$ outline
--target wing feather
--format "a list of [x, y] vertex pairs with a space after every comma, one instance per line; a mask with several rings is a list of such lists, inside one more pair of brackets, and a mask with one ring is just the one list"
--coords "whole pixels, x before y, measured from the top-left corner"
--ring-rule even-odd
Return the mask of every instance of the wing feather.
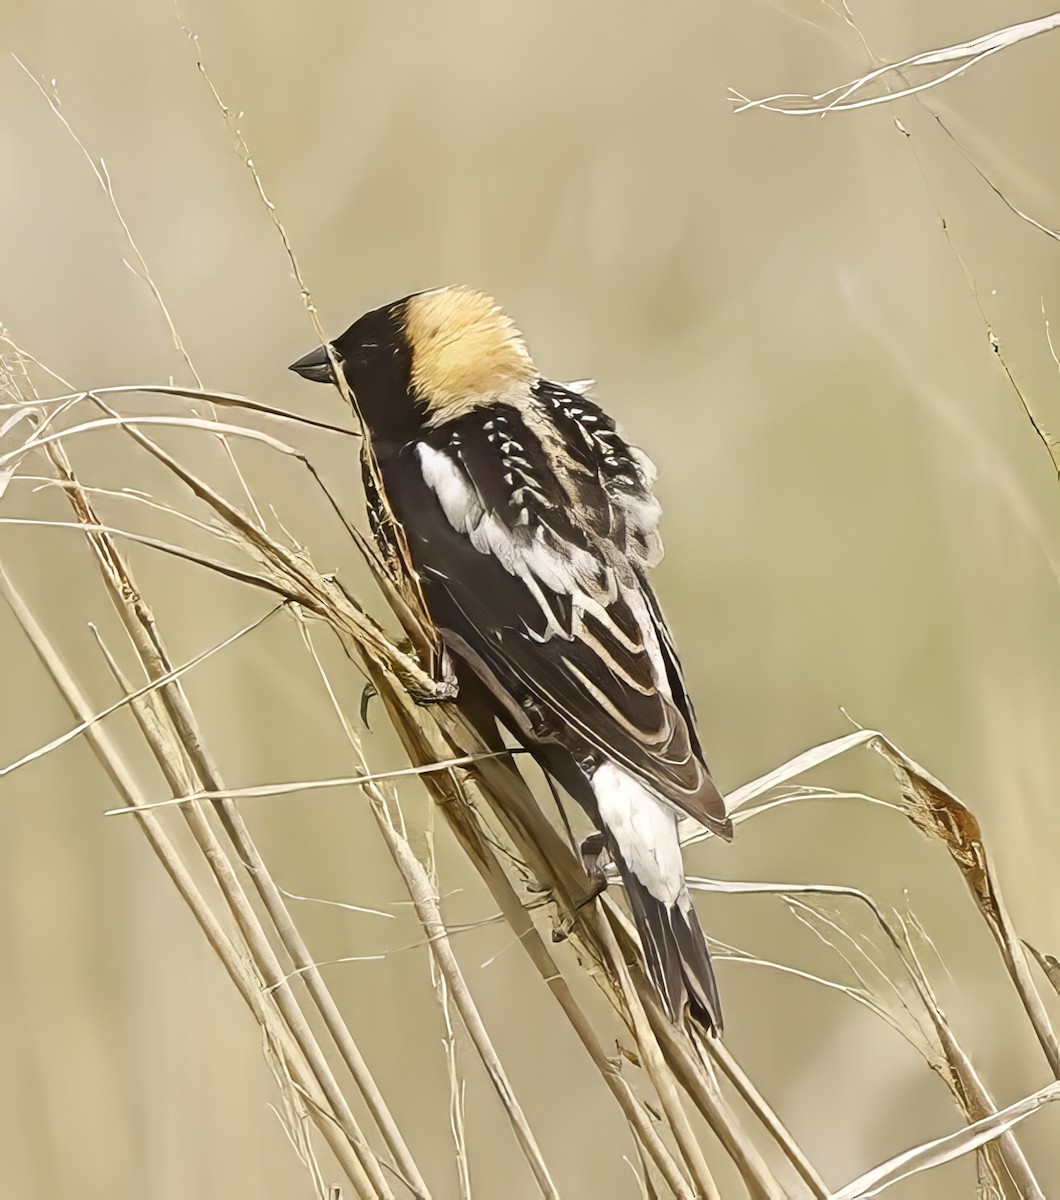
[[593, 457], [598, 432], [591, 422], [575, 469], [566, 477], [546, 441], [515, 409], [499, 406], [484, 420], [481, 412], [429, 432], [393, 458], [386, 487], [406, 532], [428, 605], [439, 628], [468, 650], [493, 688], [524, 717], [536, 737], [563, 743], [578, 757], [619, 763], [666, 801], [723, 834], [731, 832], [723, 801], [704, 764], [672, 643], [644, 571], [656, 555], [658, 506], [650, 492], [650, 474], [611, 429]]

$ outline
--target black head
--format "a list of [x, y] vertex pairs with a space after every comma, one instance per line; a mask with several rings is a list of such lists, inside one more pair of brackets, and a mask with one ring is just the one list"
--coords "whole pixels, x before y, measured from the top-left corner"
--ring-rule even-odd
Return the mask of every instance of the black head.
[[[519, 333], [490, 297], [466, 287], [456, 286], [418, 293], [364, 315], [330, 345], [362, 415], [376, 441], [406, 438], [425, 424], [439, 424], [457, 418], [475, 407], [510, 400], [538, 377]], [[334, 382], [331, 364], [324, 347], [317, 347], [289, 368], [315, 382]]]
[[[405, 304], [403, 300], [366, 313], [330, 344], [331, 350], [342, 371], [360, 414], [375, 439], [382, 441], [404, 440], [418, 424], [410, 391], [411, 350], [404, 335], [403, 313]], [[314, 382], [335, 383], [331, 360], [324, 346], [319, 346], [292, 364], [289, 369]]]

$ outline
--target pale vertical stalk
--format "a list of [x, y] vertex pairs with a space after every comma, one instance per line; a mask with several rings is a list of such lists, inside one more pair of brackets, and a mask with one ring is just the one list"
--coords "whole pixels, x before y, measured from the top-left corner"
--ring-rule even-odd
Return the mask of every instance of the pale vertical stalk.
[[684, 1030], [679, 1029], [662, 1009], [658, 994], [648, 979], [639, 957], [639, 944], [632, 922], [617, 906], [611, 896], [603, 895], [599, 904], [633, 960], [634, 984], [670, 1069], [705, 1119], [737, 1167], [752, 1197], [758, 1200], [786, 1200], [785, 1191], [707, 1072], [698, 1050]]
[[[146, 838], [254, 1016], [283, 1054], [288, 1071], [307, 1101], [315, 1123], [361, 1200], [373, 1200], [378, 1195], [344, 1133], [328, 1113], [328, 1103], [300, 1050], [263, 989], [262, 979], [245, 949], [233, 944], [200, 892], [158, 818], [145, 811], [138, 816]], [[94, 710], [7, 576], [0, 566], [0, 589], [36, 652], [77, 720], [89, 722]], [[137, 809], [143, 799], [131, 772], [109, 734], [99, 724], [88, 724], [83, 734], [125, 804]]]
[[391, 854], [403, 878], [421, 924], [428, 935], [430, 950], [445, 979], [456, 1008], [508, 1116], [517, 1140], [529, 1164], [543, 1196], [551, 1200], [558, 1200], [559, 1196], [533, 1133], [508, 1078], [454, 955], [445, 926], [433, 897], [430, 878], [391, 819], [382, 793], [372, 784], [364, 787], [377, 814], [378, 823]]
[[[453, 1138], [460, 1200], [471, 1200], [470, 1160], [465, 1125], [465, 1089], [459, 1066], [458, 1049], [452, 1017], [450, 992], [445, 975], [438, 969], [436, 961], [432, 956], [432, 978], [437, 993], [445, 1030], [444, 1042], [447, 1072], [450, 1094], [449, 1109], [450, 1127]], [[434, 869], [432, 847], [430, 875], [434, 902], [439, 902], [439, 885]]]
[[[197, 803], [180, 807], [269, 986], [275, 989], [276, 1001], [373, 1186], [370, 1194], [391, 1200], [393, 1193], [375, 1154], [364, 1137], [320, 1047], [291, 990], [275, 952], [221, 845]], [[124, 560], [107, 534], [91, 533], [88, 540], [96, 552], [104, 582], [150, 680], [172, 675], [172, 665], [166, 658], [154, 619]], [[171, 679], [157, 693], [171, 720], [180, 746], [193, 766], [202, 785], [221, 791], [224, 785], [211, 762], [179, 682]], [[187, 793], [182, 762], [171, 753], [161, 724], [148, 719], [157, 694], [151, 693], [131, 706], [175, 796]], [[79, 520], [98, 525], [90, 500], [82, 491], [58, 442], [45, 447], [59, 476], [70, 485], [65, 492]], [[244, 829], [242, 844], [233, 837], [236, 848], [259, 888], [275, 885]]]
[[699, 1195], [706, 1200], [721, 1200], [719, 1191], [691, 1127], [676, 1090], [674, 1077], [667, 1067], [625, 963], [610, 924], [605, 921], [600, 923], [604, 947], [609, 957], [611, 968], [619, 982], [625, 997], [642, 1065], [658, 1096], [674, 1136]]
[[762, 1123], [788, 1158], [805, 1183], [816, 1200], [828, 1200], [830, 1192], [826, 1184], [794, 1139], [789, 1131], [734, 1058], [722, 1038], [703, 1037], [702, 1042], [706, 1052], [720, 1067], [747, 1105]]
[[[395, 1164], [412, 1193], [423, 1200], [430, 1200], [430, 1192], [399, 1128], [302, 937], [279, 890], [249, 833], [234, 801], [222, 800], [223, 821], [248, 867], [283, 944], [307, 987], [383, 1138], [395, 1160]], [[223, 782], [216, 776], [217, 783], [223, 789]], [[207, 783], [211, 791], [217, 784]]]
[[[366, 1197], [393, 1200], [393, 1193], [376, 1155], [365, 1138], [287, 981], [280, 963], [224, 849], [198, 804], [190, 803], [180, 809], [197, 844], [205, 857], [262, 974], [264, 986], [274, 1000], [319, 1085], [335, 1122], [351, 1146], [369, 1186]], [[167, 754], [164, 725], [153, 716], [148, 696], [132, 703], [132, 711], [174, 794], [179, 795], [186, 784], [178, 765]], [[118, 672], [119, 683], [128, 691], [128, 684]]]
[[[468, 807], [459, 784], [446, 776], [425, 776], [423, 781], [439, 805], [457, 839], [473, 862], [524, 950], [561, 1007], [644, 1148], [675, 1196], [683, 1199], [691, 1196], [690, 1186], [625, 1078], [603, 1049], [587, 1017], [576, 1002], [561, 971], [494, 852], [465, 811]], [[380, 696], [413, 761], [438, 761], [446, 756], [439, 730], [415, 721], [408, 695], [388, 687], [380, 674]]]
[[751, 1138], [745, 1133], [731, 1108], [706, 1074], [686, 1034], [676, 1028], [657, 1003], [648, 1007], [649, 1018], [669, 1065], [736, 1165], [753, 1200], [791, 1200]]

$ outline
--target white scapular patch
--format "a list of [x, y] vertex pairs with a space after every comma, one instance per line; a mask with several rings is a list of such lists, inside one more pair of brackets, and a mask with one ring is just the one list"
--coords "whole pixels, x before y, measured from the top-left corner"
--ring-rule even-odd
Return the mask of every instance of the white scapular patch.
[[654, 898], [668, 905], [674, 905], [687, 896], [679, 838], [677, 813], [621, 768], [609, 763], [598, 768], [591, 777], [591, 784], [602, 820], [614, 837], [622, 857], [639, 880]]
[[[558, 539], [546, 528], [531, 530], [523, 516], [511, 528], [486, 508], [473, 482], [452, 455], [421, 442], [416, 448], [424, 480], [436, 494], [448, 523], [480, 553], [492, 555], [509, 574], [521, 580], [544, 616], [544, 628], [539, 632], [527, 626], [526, 635], [539, 644], [558, 638], [567, 641], [581, 640], [590, 646], [603, 666], [625, 685], [647, 696], [652, 688], [672, 700], [658, 629], [629, 561], [639, 558], [630, 545], [625, 558], [616, 546], [598, 541], [596, 554]], [[634, 654], [645, 652], [650, 663], [651, 687], [632, 677], [619, 665], [606, 645], [584, 623], [588, 615], [606, 629], [611, 640]], [[586, 691], [635, 737], [641, 735], [598, 687], [569, 661], [566, 669], [577, 677]], [[639, 628], [633, 637], [616, 623], [607, 607], [621, 597]], [[546, 594], [571, 596], [571, 628], [561, 626]], [[643, 527], [645, 534], [658, 520], [658, 505], [648, 492]], [[665, 728], [662, 737], [668, 741], [673, 729]], [[632, 521], [631, 509], [625, 509], [626, 522]]]
[[551, 609], [541, 594], [541, 586], [554, 593], [572, 595], [576, 607], [589, 611], [600, 609], [599, 602], [590, 598], [601, 568], [590, 553], [581, 548], [567, 545], [551, 546], [540, 529], [532, 533], [523, 524], [511, 529], [493, 513], [488, 512], [470, 480], [450, 456], [424, 443], [419, 443], [416, 448], [424, 480], [437, 495], [445, 516], [454, 529], [467, 537], [474, 548], [481, 553], [493, 555], [509, 574], [521, 579], [536, 599], [546, 618], [546, 638], [555, 634], [569, 639], [572, 633], [560, 628]]

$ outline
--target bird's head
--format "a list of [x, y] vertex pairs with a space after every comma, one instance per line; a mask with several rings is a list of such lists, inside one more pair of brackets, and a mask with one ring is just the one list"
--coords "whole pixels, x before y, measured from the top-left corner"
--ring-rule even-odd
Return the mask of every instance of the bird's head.
[[[373, 435], [388, 440], [409, 435], [421, 426], [443, 424], [480, 406], [518, 398], [538, 377], [520, 332], [489, 296], [465, 286], [451, 286], [418, 293], [365, 314], [329, 345]], [[315, 382], [335, 382], [327, 348], [320, 346], [291, 365], [291, 370]]]

